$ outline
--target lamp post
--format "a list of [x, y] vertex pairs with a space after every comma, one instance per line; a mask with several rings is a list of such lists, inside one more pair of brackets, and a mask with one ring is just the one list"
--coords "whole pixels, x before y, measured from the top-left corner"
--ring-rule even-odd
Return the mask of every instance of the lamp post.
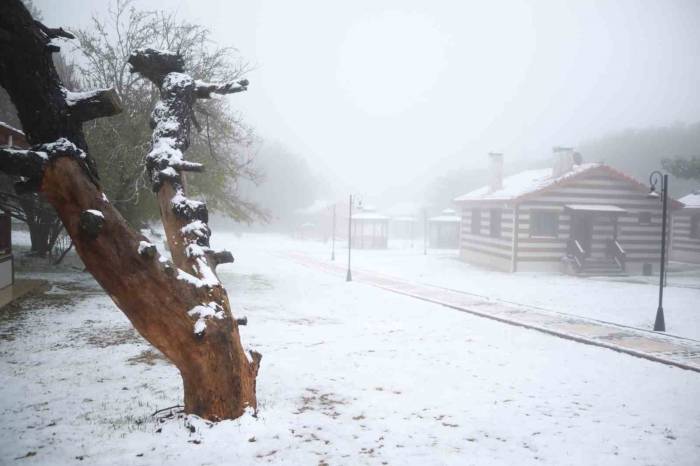
[[352, 219], [353, 197], [351, 193], [349, 196], [349, 206], [348, 229], [348, 266], [347, 270], [346, 281], [348, 282], [352, 281], [351, 266], [351, 256], [352, 234]]
[[332, 249], [331, 260], [335, 262], [335, 247], [336, 225], [336, 204], [333, 205], [332, 230]]
[[654, 170], [650, 175], [649, 181], [650, 183], [650, 195], [657, 197], [656, 186], [660, 182], [660, 186], [662, 201], [662, 230], [661, 253], [660, 265], [659, 288], [659, 301], [654, 326], [654, 331], [665, 331], [665, 323], [663, 307], [663, 292], [665, 273], [666, 234], [668, 194], [668, 175]]
[[423, 211], [424, 242], [424, 255], [427, 255], [428, 237], [429, 233], [427, 215], [427, 208], [424, 208]]

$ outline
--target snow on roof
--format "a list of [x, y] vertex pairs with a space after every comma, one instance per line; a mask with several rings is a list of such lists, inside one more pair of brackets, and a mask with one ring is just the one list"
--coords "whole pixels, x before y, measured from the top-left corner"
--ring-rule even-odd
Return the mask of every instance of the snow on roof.
[[592, 212], [600, 212], [621, 213], [625, 213], [626, 210], [614, 205], [594, 204], [568, 204], [564, 207], [570, 210]]
[[24, 132], [2, 121], [0, 121], [0, 126], [10, 130], [11, 131], [24, 135]]
[[430, 223], [431, 222], [454, 223], [461, 222], [461, 217], [459, 217], [454, 209], [447, 208], [443, 210], [439, 216], [434, 216], [428, 219]]
[[388, 220], [388, 217], [374, 212], [362, 212], [364, 213], [353, 214], [352, 217], [353, 220]]
[[552, 168], [529, 170], [504, 178], [502, 189], [491, 192], [488, 185], [458, 197], [454, 200], [457, 202], [462, 201], [487, 200], [511, 200], [519, 197], [548, 187], [571, 177], [601, 166], [603, 164], [595, 163], [583, 163], [585, 164], [575, 165], [572, 170], [559, 177], [552, 177]]
[[392, 217], [392, 219], [391, 220], [395, 222], [415, 222], [416, 220], [416, 218], [412, 216], [398, 216], [396, 217]]
[[678, 198], [679, 202], [683, 203], [685, 208], [700, 208], [700, 188], [687, 195], [679, 199]]

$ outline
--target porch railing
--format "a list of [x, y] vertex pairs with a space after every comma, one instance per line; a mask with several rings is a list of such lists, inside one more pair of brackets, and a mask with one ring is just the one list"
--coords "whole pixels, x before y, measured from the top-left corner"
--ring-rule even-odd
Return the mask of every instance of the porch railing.
[[570, 239], [567, 243], [567, 255], [574, 260], [575, 265], [577, 270], [580, 271], [583, 269], [585, 261], [586, 253], [582, 246], [578, 241], [574, 239]]
[[620, 268], [624, 271], [626, 264], [626, 253], [620, 244], [616, 239], [612, 239], [608, 241], [607, 248], [607, 255], [613, 259]]

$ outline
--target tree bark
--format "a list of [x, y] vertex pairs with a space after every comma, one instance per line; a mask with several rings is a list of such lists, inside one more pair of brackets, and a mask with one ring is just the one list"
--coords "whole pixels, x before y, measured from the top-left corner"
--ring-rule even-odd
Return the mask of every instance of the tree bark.
[[[73, 113], [50, 57], [56, 47], [49, 43], [56, 31], [34, 22], [20, 0], [3, 0], [0, 4], [0, 83], [8, 92], [16, 107], [32, 149], [27, 151], [0, 150], [0, 169], [8, 173], [23, 176], [40, 189], [56, 210], [86, 267], [141, 334], [175, 364], [183, 377], [185, 411], [212, 420], [230, 419], [241, 416], [247, 408], [256, 409], [255, 382], [261, 356], [251, 351], [249, 359], [241, 343], [236, 320], [231, 312], [225, 289], [218, 281], [209, 260], [206, 206], [186, 199], [181, 170], [202, 168], [181, 160], [159, 170], [167, 169], [157, 190], [174, 262], [162, 259], [145, 237], [132, 230], [101, 191], [95, 165], [89, 155], [82, 130], [85, 113], [77, 115]], [[188, 136], [189, 126], [179, 128]], [[199, 236], [206, 232], [206, 242]]]

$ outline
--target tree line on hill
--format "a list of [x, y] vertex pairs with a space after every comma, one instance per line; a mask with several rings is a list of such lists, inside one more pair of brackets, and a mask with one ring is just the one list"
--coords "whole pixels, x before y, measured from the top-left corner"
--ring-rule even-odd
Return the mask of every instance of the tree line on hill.
[[[610, 133], [600, 137], [582, 142], [576, 148], [587, 162], [603, 162], [632, 176], [646, 184], [651, 172], [655, 170], [665, 170], [671, 174], [670, 187], [670, 195], [680, 197], [700, 188], [700, 122], [691, 124], [675, 124], [670, 126], [630, 129]], [[428, 185], [426, 195], [428, 202], [436, 206], [449, 205], [455, 197], [483, 186], [488, 178], [487, 170], [458, 167], [436, 178]], [[507, 171], [506, 176], [525, 169], [551, 167], [551, 161], [547, 156], [513, 167]]]

